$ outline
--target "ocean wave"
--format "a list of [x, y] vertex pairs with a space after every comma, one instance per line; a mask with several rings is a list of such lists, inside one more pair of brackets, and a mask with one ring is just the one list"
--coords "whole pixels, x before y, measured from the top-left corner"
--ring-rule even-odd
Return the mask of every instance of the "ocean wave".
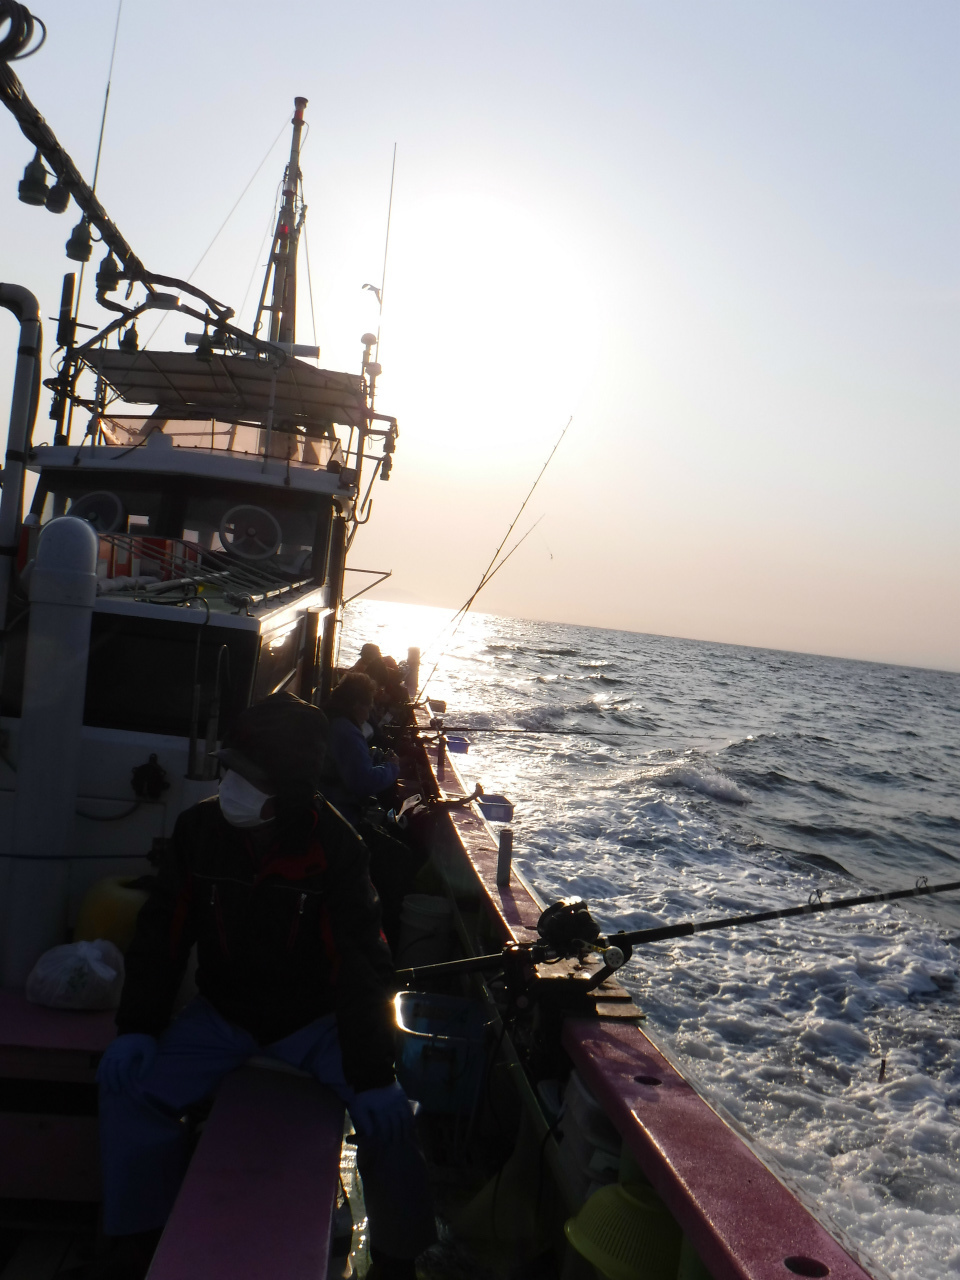
[[[514, 735], [478, 732], [463, 763], [466, 777], [515, 800], [518, 864], [545, 898], [585, 895], [602, 926], [631, 928], [803, 904], [814, 887], [841, 898], [863, 889], [909, 885], [919, 874], [949, 881], [960, 856], [960, 709], [958, 676], [612, 631], [469, 615], [430, 688], [449, 703], [449, 723], [531, 731]], [[647, 1011], [651, 1033], [671, 1045], [708, 1098], [736, 1118], [853, 1239], [892, 1273], [922, 1280], [960, 1274], [960, 982], [960, 903], [949, 895], [903, 906], [886, 904], [692, 937], [637, 950], [621, 978]], [[394, 606], [359, 601], [350, 611], [353, 647], [373, 637]], [[600, 673], [625, 681], [617, 688], [583, 679]]]
[[667, 787], [680, 785], [684, 788], [723, 802], [741, 805], [750, 804], [751, 797], [732, 779], [709, 766], [680, 763], [657, 768], [644, 774], [643, 779], [660, 786]]

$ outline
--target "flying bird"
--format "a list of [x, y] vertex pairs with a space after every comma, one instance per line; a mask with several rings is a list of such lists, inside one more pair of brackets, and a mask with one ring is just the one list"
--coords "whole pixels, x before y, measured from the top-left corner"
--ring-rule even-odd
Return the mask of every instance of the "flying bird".
[[381, 289], [371, 283], [365, 283], [362, 287], [363, 290], [369, 290], [375, 294], [378, 304], [382, 305], [381, 294]]

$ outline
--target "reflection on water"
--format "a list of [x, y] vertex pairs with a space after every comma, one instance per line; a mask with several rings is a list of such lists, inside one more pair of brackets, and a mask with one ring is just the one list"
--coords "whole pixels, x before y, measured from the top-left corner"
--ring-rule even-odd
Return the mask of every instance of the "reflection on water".
[[[470, 755], [460, 758], [466, 778], [514, 799], [516, 859], [544, 897], [583, 896], [606, 927], [628, 927], [803, 903], [814, 888], [837, 894], [960, 878], [960, 675], [469, 614], [453, 639], [433, 643], [450, 612], [363, 601], [351, 606], [342, 655], [350, 661], [368, 638], [401, 659], [412, 642], [423, 648], [423, 675], [444, 655], [427, 692], [448, 701], [447, 724], [469, 727]], [[946, 898], [905, 907], [881, 906], [657, 945], [636, 956], [626, 978], [656, 1029], [713, 1098], [769, 1148], [795, 1181], [892, 1274], [929, 1280], [960, 1271], [960, 1001], [957, 948], [960, 906]], [[880, 1057], [888, 1060], [884, 1082], [877, 1082]]]

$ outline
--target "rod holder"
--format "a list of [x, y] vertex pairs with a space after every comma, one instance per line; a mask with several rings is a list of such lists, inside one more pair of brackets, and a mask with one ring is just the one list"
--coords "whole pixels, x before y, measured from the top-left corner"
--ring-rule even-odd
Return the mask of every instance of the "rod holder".
[[513, 833], [512, 828], [506, 827], [501, 829], [499, 836], [499, 844], [496, 881], [497, 887], [504, 888], [509, 886], [511, 877], [513, 845]]

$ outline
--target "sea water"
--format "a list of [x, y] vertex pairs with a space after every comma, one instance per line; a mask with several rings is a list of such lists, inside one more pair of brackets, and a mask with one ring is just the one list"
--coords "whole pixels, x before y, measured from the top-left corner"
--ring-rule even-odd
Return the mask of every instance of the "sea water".
[[[515, 803], [515, 860], [545, 900], [582, 896], [606, 931], [803, 904], [815, 892], [832, 897], [960, 879], [960, 675], [576, 626], [469, 615], [452, 638], [441, 610], [361, 601], [348, 610], [341, 656], [351, 662], [366, 639], [402, 658], [409, 643], [423, 646], [429, 696], [447, 700], [446, 724], [464, 728], [471, 749], [457, 760], [468, 784], [507, 794]], [[960, 893], [706, 934], [640, 949], [621, 977], [647, 1015], [649, 1032], [673, 1054], [707, 1099], [726, 1112], [849, 1239], [893, 1277], [931, 1280], [960, 1271]]]

